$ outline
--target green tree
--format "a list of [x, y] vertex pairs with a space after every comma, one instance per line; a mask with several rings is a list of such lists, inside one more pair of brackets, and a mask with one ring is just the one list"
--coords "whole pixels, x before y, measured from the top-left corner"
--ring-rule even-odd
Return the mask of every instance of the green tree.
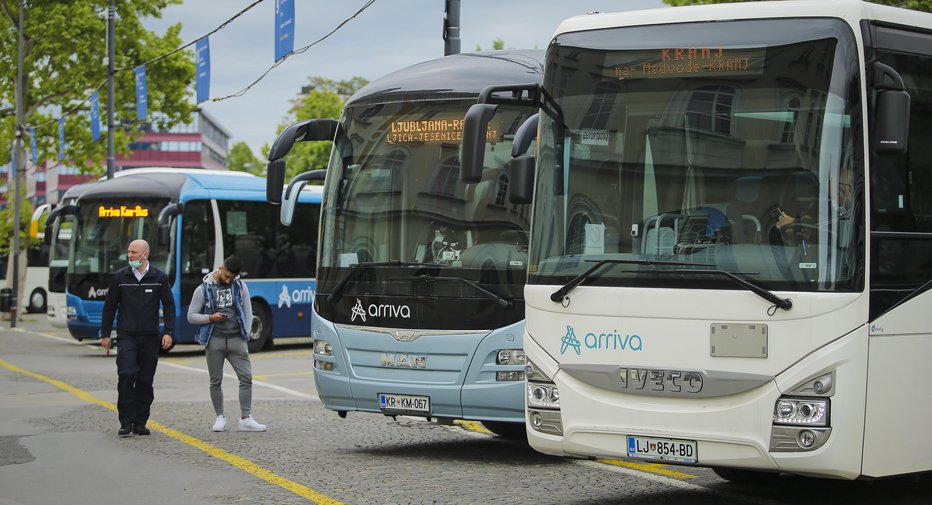
[[[294, 100], [287, 116], [277, 130], [279, 134], [289, 125], [302, 120], [321, 118], [338, 118], [347, 99], [359, 89], [369, 83], [366, 79], [357, 76], [345, 81], [336, 81], [320, 77], [309, 77], [311, 85], [307, 87], [308, 91]], [[286, 158], [287, 169], [286, 180], [289, 180], [296, 175], [303, 172], [327, 167], [333, 142], [305, 142], [296, 144]], [[267, 144], [264, 148], [265, 153], [269, 152], [270, 148]]]
[[[58, 160], [58, 116], [80, 104], [77, 110], [65, 118], [66, 161], [89, 173], [100, 174], [105, 169], [107, 143], [103, 137], [94, 143], [91, 135], [88, 97], [98, 86], [101, 121], [105, 136], [107, 109], [106, 89], [107, 67], [103, 62], [106, 55], [106, 20], [100, 20], [99, 13], [107, 11], [108, 0], [71, 1], [49, 0], [29, 0], [24, 11], [24, 122], [28, 125], [46, 125], [35, 129], [40, 164], [43, 160]], [[148, 17], [160, 17], [162, 8], [182, 0], [117, 0], [115, 67], [120, 70], [115, 74], [115, 100], [114, 120], [120, 131], [114, 135], [116, 152], [129, 154], [129, 144], [135, 135], [135, 92], [134, 67], [183, 45], [179, 35], [181, 25], [177, 23], [160, 36], [143, 28], [142, 21]], [[193, 51], [181, 51], [146, 66], [150, 121], [162, 128], [190, 120], [189, 86], [194, 76]], [[15, 131], [15, 82], [17, 71], [17, 34], [20, 0], [0, 0], [0, 145], [11, 146]], [[0, 149], [0, 163], [10, 163], [10, 149]]]
[[240, 141], [233, 144], [226, 157], [227, 166], [230, 170], [248, 172], [257, 175], [264, 175], [265, 171], [265, 163], [260, 160], [252, 151], [246, 142]]
[[[505, 49], [505, 42], [502, 38], [497, 38], [492, 42], [492, 46], [490, 50], [501, 50]], [[477, 52], [482, 51], [481, 46], [477, 44], [475, 51]]]
[[[932, 0], [870, 0], [874, 3], [899, 6], [903, 8], [929, 12], [932, 12]], [[665, 4], [677, 6], [717, 3], [730, 3], [746, 1], [755, 1], [753, 0], [663, 0]]]

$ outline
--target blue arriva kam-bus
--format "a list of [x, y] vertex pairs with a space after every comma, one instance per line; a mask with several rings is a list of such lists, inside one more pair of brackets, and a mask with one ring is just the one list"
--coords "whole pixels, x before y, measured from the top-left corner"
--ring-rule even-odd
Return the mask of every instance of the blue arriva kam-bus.
[[[374, 81], [350, 97], [340, 120], [311, 120], [293, 125], [283, 132], [270, 152], [270, 199], [281, 195], [285, 155], [296, 141], [331, 140], [335, 142], [326, 174], [313, 328], [315, 384], [325, 407], [345, 416], [348, 411], [421, 416], [446, 422], [455, 419], [478, 420], [495, 433], [524, 437], [522, 337], [524, 313], [523, 293], [527, 256], [528, 205], [513, 205], [507, 201], [509, 178], [506, 164], [511, 155], [513, 135], [531, 114], [526, 109], [503, 106], [488, 127], [489, 150], [480, 178], [468, 184], [460, 180], [459, 155], [463, 116], [485, 86], [497, 84], [539, 82], [543, 72], [541, 51], [498, 51], [448, 56], [409, 67]], [[294, 179], [320, 177], [321, 170]]]
[[175, 344], [194, 343], [195, 330], [184, 317], [192, 295], [204, 276], [215, 269], [225, 257], [234, 254], [243, 260], [242, 277], [249, 287], [254, 314], [249, 343], [250, 351], [256, 352], [278, 338], [310, 336], [310, 312], [315, 282], [317, 235], [306, 231], [317, 229], [321, 191], [302, 191], [295, 213], [296, 227], [287, 228], [279, 222], [279, 208], [266, 203], [265, 180], [247, 173], [203, 170], [177, 170], [130, 174], [94, 183], [84, 190], [69, 212], [75, 216], [67, 281], [68, 329], [77, 340], [99, 338], [101, 311], [112, 273], [127, 264], [126, 249], [132, 239], [146, 239], [150, 245], [150, 261], [166, 272], [171, 280], [176, 309]]
[[[711, 467], [728, 480], [759, 480], [781, 472], [849, 479], [932, 471], [932, 399], [927, 385], [932, 351], [932, 153], [928, 139], [932, 117], [932, 14], [849, 0], [709, 5], [574, 17], [560, 25], [547, 51], [544, 87], [529, 90], [531, 109], [540, 111], [526, 299], [527, 413], [529, 443], [537, 450], [556, 455], [615, 457]], [[463, 151], [480, 155], [486, 133], [481, 120], [495, 105], [477, 103], [464, 129]], [[534, 155], [511, 160], [517, 174], [535, 170]]]

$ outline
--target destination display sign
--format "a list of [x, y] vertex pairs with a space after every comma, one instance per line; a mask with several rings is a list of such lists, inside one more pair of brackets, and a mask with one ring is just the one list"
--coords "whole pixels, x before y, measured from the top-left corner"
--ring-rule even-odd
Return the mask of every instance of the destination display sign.
[[639, 51], [628, 51], [610, 54], [607, 58], [606, 67], [616, 78], [653, 78], [757, 75], [763, 72], [767, 48], [688, 47], [690, 48], [667, 48]]
[[[403, 119], [390, 122], [386, 137], [387, 142], [391, 144], [408, 143], [423, 143], [462, 142], [463, 118], [433, 119], [421, 120]], [[498, 141], [499, 132], [491, 126], [487, 129], [486, 140], [490, 142]]]
[[149, 209], [138, 205], [131, 207], [123, 205], [118, 207], [114, 206], [108, 206], [100, 205], [98, 208], [98, 218], [141, 218], [149, 216]]

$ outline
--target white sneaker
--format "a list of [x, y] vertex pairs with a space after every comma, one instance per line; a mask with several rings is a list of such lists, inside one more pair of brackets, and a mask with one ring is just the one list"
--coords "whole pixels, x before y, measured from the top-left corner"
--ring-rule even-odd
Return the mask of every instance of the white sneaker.
[[226, 425], [226, 418], [222, 415], [218, 415], [212, 428], [212, 432], [220, 432], [225, 431]]
[[239, 431], [256, 432], [262, 432], [267, 430], [266, 425], [260, 424], [254, 420], [250, 414], [247, 418], [239, 420]]

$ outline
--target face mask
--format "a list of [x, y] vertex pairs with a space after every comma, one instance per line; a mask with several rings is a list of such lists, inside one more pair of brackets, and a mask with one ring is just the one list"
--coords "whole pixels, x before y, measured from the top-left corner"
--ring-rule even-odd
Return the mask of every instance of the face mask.
[[135, 269], [139, 268], [142, 264], [142, 260], [131, 260], [128, 262], [131, 267], [131, 268]]

